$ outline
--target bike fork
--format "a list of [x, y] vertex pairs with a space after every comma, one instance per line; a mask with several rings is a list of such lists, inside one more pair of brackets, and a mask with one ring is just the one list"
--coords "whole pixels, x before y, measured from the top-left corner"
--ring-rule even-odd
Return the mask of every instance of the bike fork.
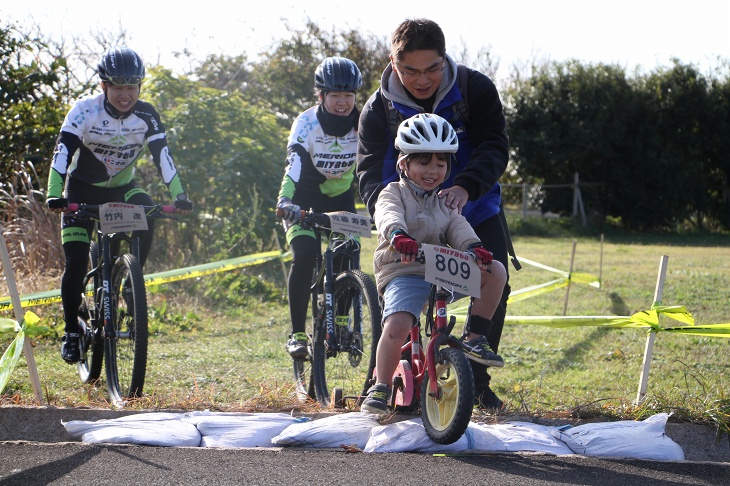
[[435, 312], [436, 310], [435, 324], [432, 337], [429, 342], [428, 349], [428, 353], [427, 368], [429, 376], [429, 383], [430, 393], [433, 397], [438, 398], [439, 392], [436, 370], [437, 352], [438, 348], [442, 345], [443, 340], [447, 326], [447, 321], [446, 300], [448, 297], [448, 293], [442, 290], [436, 292], [435, 303]]
[[333, 267], [333, 259], [332, 250], [328, 247], [325, 251], [324, 257], [325, 261], [324, 288], [324, 314], [326, 334], [324, 342], [326, 352], [329, 353], [335, 333], [334, 322], [333, 281], [332, 283]]
[[112, 315], [111, 288], [111, 261], [112, 257], [111, 246], [111, 238], [106, 235], [102, 235], [102, 294], [101, 298], [102, 310], [102, 314], [104, 326], [104, 335], [105, 339], [112, 339], [114, 336], [114, 329]]

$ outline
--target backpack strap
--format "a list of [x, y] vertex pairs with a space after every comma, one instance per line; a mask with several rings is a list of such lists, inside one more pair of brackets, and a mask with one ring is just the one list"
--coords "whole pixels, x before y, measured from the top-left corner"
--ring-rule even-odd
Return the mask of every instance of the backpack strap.
[[462, 64], [457, 64], [457, 76], [459, 88], [461, 93], [462, 99], [453, 106], [454, 114], [453, 120], [462, 120], [466, 127], [469, 123], [468, 88], [467, 90], [468, 82], [468, 68]]
[[403, 120], [403, 116], [393, 106], [392, 101], [388, 100], [381, 92], [381, 99], [384, 106], [385, 112], [387, 117], [389, 121], [389, 126], [388, 126], [392, 139], [395, 140], [397, 133], [398, 127]]

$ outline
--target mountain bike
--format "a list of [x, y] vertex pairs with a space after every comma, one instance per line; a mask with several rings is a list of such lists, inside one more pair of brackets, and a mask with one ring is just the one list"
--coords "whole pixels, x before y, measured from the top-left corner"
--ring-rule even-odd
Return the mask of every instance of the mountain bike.
[[[381, 311], [376, 287], [371, 278], [360, 270], [359, 263], [360, 244], [356, 236], [371, 237], [371, 219], [347, 212], [319, 213], [303, 210], [299, 225], [313, 230], [318, 241], [326, 243], [325, 250], [317, 252], [311, 286], [312, 327], [310, 333], [310, 348], [307, 358], [293, 359], [293, 370], [297, 392], [301, 398], [316, 399], [320, 404], [344, 407], [347, 400], [354, 400], [359, 404], [366, 394], [375, 365], [375, 353], [381, 332]], [[279, 217], [283, 217], [283, 212], [277, 211]]]
[[[464, 352], [463, 337], [469, 332], [466, 328], [461, 339], [451, 334], [456, 322], [456, 315], [448, 316], [447, 306], [454, 296], [454, 292], [443, 286], [444, 282], [456, 283], [469, 278], [469, 274], [479, 271], [471, 254], [432, 245], [423, 245], [415, 261], [429, 264], [427, 255], [435, 257], [432, 276], [427, 268], [426, 279], [432, 283], [425, 313], [424, 333], [429, 339], [425, 352], [421, 340], [422, 325], [419, 318], [410, 331], [408, 340], [401, 349], [401, 360], [394, 374], [390, 407], [395, 410], [414, 410], [420, 405], [421, 416], [427, 435], [437, 443], [449, 444], [458, 440], [466, 430], [471, 419], [475, 393], [472, 367]], [[467, 319], [471, 314], [472, 299], [468, 308]]]
[[[143, 272], [139, 257], [140, 237], [132, 233], [133, 230], [146, 229], [148, 219], [168, 217], [177, 210], [174, 206], [137, 206], [120, 203], [97, 205], [69, 203], [67, 209], [78, 218], [95, 221], [96, 240], [91, 240], [89, 254], [89, 270], [84, 279], [84, 292], [78, 318], [82, 337], [80, 341], [81, 360], [76, 364], [82, 383], [94, 383], [100, 376], [103, 362], [105, 362], [106, 380], [109, 396], [114, 406], [123, 407], [127, 400], [142, 396], [146, 372], [148, 337], [148, 319], [146, 293]], [[124, 241], [130, 251], [121, 255], [121, 247]]]

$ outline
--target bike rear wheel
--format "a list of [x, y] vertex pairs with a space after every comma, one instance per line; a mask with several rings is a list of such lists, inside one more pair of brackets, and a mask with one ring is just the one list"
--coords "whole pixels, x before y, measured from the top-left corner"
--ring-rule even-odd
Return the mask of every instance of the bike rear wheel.
[[122, 406], [127, 399], [141, 396], [143, 389], [146, 371], [148, 336], [148, 323], [146, 294], [142, 268], [137, 258], [129, 253], [118, 258], [114, 265], [111, 276], [110, 303], [112, 307], [113, 335], [105, 335], [105, 340], [107, 385], [111, 399], [115, 406]]
[[371, 278], [359, 270], [348, 270], [338, 275], [333, 285], [333, 307], [335, 326], [333, 339], [328, 342], [326, 337], [327, 329], [323, 318], [314, 331], [313, 367], [316, 396], [319, 402], [325, 405], [330, 405], [330, 390], [337, 388], [342, 389], [342, 399], [340, 403], [354, 399], [356, 406], [360, 404], [369, 387], [375, 365], [376, 348], [381, 334], [381, 311], [376, 287]]
[[474, 394], [473, 373], [468, 359], [461, 350], [453, 348], [441, 348], [440, 353], [441, 360], [436, 364], [436, 378], [438, 389], [438, 396], [433, 396], [430, 389], [432, 379], [426, 370], [421, 388], [421, 414], [427, 435], [436, 442], [442, 444], [450, 444], [457, 441], [465, 432], [471, 419], [473, 407]]

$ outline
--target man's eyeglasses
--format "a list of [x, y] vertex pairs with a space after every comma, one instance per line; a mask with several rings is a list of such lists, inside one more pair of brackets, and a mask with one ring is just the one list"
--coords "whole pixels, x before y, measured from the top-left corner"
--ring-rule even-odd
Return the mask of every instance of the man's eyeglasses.
[[143, 77], [137, 76], [124, 77], [122, 76], [114, 76], [108, 78], [110, 83], [118, 86], [137, 85], [141, 84]]
[[436, 66], [422, 71], [418, 70], [408, 69], [403, 69], [399, 68], [398, 71], [402, 77], [409, 79], [417, 79], [424, 75], [429, 78], [434, 76], [444, 71], [445, 65], [443, 61], [440, 66]]

